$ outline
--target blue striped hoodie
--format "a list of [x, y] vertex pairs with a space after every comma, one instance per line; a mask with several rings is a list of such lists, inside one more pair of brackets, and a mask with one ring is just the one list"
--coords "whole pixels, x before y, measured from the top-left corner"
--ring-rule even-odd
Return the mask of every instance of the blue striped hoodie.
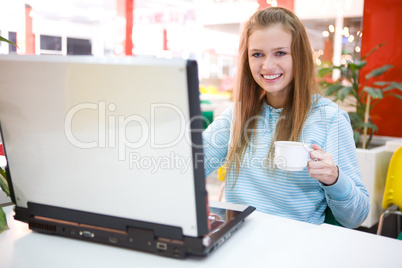
[[[266, 160], [273, 137], [276, 124], [280, 118], [281, 109], [275, 109], [264, 102], [262, 106], [251, 142], [243, 157], [237, 179], [231, 174], [227, 175], [225, 190], [225, 198], [227, 202], [254, 206], [259, 211], [310, 223], [319, 224], [323, 223], [325, 218], [325, 209], [329, 206], [336, 219], [345, 227], [354, 228], [359, 226], [367, 217], [369, 210], [369, 202], [368, 193], [361, 180], [361, 173], [359, 168], [350, 120], [347, 113], [342, 110], [333, 102], [316, 94], [312, 99], [312, 106], [308, 117], [304, 124], [300, 140], [309, 144], [318, 144], [325, 151], [330, 153], [339, 170], [338, 180], [334, 185], [326, 186], [310, 176], [306, 167], [303, 171], [285, 171], [277, 169], [269, 169]], [[234, 103], [203, 132], [205, 174], [207, 176], [222, 165], [225, 161], [229, 145]]]

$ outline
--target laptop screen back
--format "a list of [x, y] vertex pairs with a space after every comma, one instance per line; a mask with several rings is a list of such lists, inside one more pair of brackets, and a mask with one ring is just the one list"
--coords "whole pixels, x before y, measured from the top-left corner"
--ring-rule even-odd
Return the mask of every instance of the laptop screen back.
[[192, 143], [201, 141], [201, 130], [194, 127], [194, 122], [199, 122], [198, 77], [195, 63], [182, 60], [166, 60], [131, 58], [100, 59], [89, 57], [6, 56], [0, 58], [2, 73], [0, 84], [0, 120], [16, 204], [20, 207], [26, 207], [29, 202], [119, 217], [180, 227], [184, 235], [199, 236], [207, 233], [206, 210], [206, 197], [202, 149]]

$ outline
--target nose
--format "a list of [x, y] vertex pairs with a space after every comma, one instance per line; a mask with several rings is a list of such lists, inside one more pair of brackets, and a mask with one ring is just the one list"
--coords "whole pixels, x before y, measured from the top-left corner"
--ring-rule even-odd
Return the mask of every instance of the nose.
[[275, 60], [269, 57], [267, 57], [263, 62], [262, 69], [270, 71], [269, 70], [275, 69], [276, 65]]

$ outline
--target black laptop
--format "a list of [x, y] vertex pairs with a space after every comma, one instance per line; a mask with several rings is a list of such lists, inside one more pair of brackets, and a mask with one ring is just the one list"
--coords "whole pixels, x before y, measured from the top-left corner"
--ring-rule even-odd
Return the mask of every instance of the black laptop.
[[253, 207], [219, 203], [209, 207], [205, 183], [202, 137], [203, 120], [201, 116], [197, 65], [195, 61], [179, 59], [161, 59], [134, 57], [114, 58], [5, 55], [0, 57], [0, 120], [3, 143], [8, 164], [7, 168], [12, 197], [15, 207], [15, 219], [28, 223], [30, 229], [39, 232], [145, 251], [171, 257], [183, 258], [187, 255], [206, 255], [225, 241], [254, 209]]

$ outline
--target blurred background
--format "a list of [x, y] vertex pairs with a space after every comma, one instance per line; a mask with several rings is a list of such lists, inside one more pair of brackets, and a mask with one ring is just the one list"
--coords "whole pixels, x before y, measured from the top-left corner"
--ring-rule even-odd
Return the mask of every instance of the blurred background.
[[[199, 71], [201, 104], [204, 116], [211, 122], [231, 104], [231, 96], [236, 68], [236, 59], [240, 33], [242, 25], [256, 10], [272, 6], [282, 6], [294, 11], [306, 27], [314, 53], [317, 67], [341, 63], [350, 57], [353, 52], [360, 52], [362, 23], [364, 0], [358, 0], [137, 0], [15, 0], [11, 1], [0, 0], [0, 35], [17, 44], [19, 48], [0, 41], [0, 54], [73, 55], [90, 55], [104, 57], [146, 56], [150, 57], [195, 59], [198, 63]], [[208, 188], [211, 200], [220, 198], [222, 194], [222, 183], [216, 180], [216, 171], [208, 179]], [[332, 75], [335, 80], [340, 75], [335, 72]]]
[[[402, 71], [402, 0], [203, 0], [11, 0], [0, 0], [0, 36], [8, 39], [17, 44], [18, 48], [5, 42], [0, 42], [0, 54], [61, 55], [90, 55], [100, 57], [120, 57], [143, 56], [147, 57], [192, 59], [198, 61], [199, 71], [201, 108], [209, 123], [222, 113], [231, 103], [231, 97], [236, 69], [236, 61], [240, 32], [243, 24], [255, 11], [272, 6], [282, 6], [291, 10], [300, 18], [306, 29], [312, 46], [317, 71], [329, 66], [338, 66], [352, 60], [357, 63], [370, 53], [369, 59], [359, 73], [360, 81], [359, 92], [353, 100], [362, 99], [363, 86], [368, 82], [387, 81], [393, 84], [395, 97], [385, 96], [373, 101], [370, 119], [378, 128], [375, 134], [381, 136], [402, 137], [401, 75]], [[220, 173], [214, 172], [207, 180], [207, 188], [210, 200], [222, 200], [223, 182], [216, 179]], [[383, 180], [363, 178], [371, 188], [370, 193], [375, 209], [379, 210], [383, 191], [381, 187]], [[326, 76], [320, 78], [319, 82], [330, 83], [334, 81], [341, 83], [345, 87], [350, 85], [350, 78], [336, 70]], [[372, 71], [384, 65], [392, 65], [392, 69], [376, 78], [363, 79]], [[8, 201], [0, 190], [0, 204]], [[372, 54], [372, 49], [380, 45], [385, 46]], [[351, 109], [344, 103], [338, 103], [342, 109]], [[375, 165], [371, 164], [370, 168], [361, 169], [369, 173]], [[373, 223], [364, 226], [370, 227]]]
[[232, 88], [236, 65], [236, 57], [241, 26], [248, 17], [258, 9], [277, 5], [286, 7], [294, 11], [305, 25], [315, 54], [317, 66], [333, 63], [338, 64], [348, 58], [354, 50], [360, 51], [360, 36], [362, 23], [364, 0], [220, 0], [62, 0], [58, 1], [44, 0], [0, 0], [0, 35], [16, 43], [19, 48], [0, 42], [0, 54], [16, 53], [21, 54], [36, 54], [115, 56], [140, 55], [167, 58], [178, 57], [198, 60], [201, 86], [201, 91], [206, 94], [229, 96]]

